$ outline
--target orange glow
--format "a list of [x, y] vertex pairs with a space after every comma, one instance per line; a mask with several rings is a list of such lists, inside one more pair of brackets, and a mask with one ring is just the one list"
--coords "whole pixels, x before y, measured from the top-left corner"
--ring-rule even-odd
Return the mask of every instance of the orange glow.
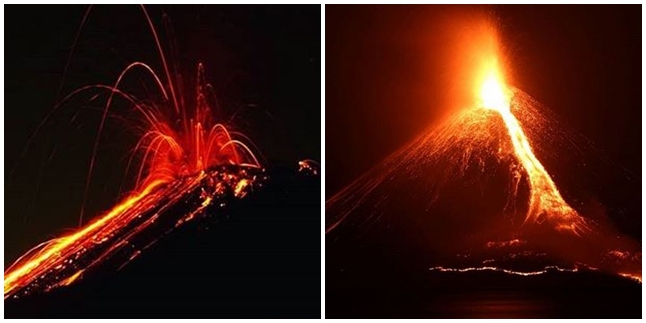
[[498, 71], [495, 61], [490, 68], [481, 87], [480, 94], [482, 101], [482, 106], [487, 109], [495, 110], [501, 113], [507, 113], [509, 110], [509, 105], [510, 95], [503, 87], [503, 81], [502, 81]]
[[524, 222], [541, 223], [546, 219], [558, 231], [571, 233], [578, 235], [589, 230], [588, 226], [583, 218], [565, 202], [552, 179], [535, 155], [521, 125], [511, 111], [510, 104], [513, 94], [502, 82], [496, 63], [489, 65], [485, 79], [481, 87], [481, 108], [498, 112], [503, 120], [512, 142], [514, 153], [526, 172], [529, 179], [530, 191], [529, 208]]
[[298, 167], [299, 165], [298, 171], [302, 173], [310, 173], [313, 175], [318, 175], [319, 171], [318, 168], [321, 166], [315, 161], [310, 159], [306, 159], [298, 162]]
[[521, 245], [526, 244], [526, 241], [518, 239], [511, 239], [513, 240], [505, 241], [493, 241], [487, 242], [485, 246], [488, 248], [501, 248], [513, 246], [517, 246]]
[[[449, 84], [445, 87], [452, 98], [444, 108], [447, 112], [446, 118], [388, 157], [325, 201], [326, 224], [325, 232], [330, 243], [355, 243], [357, 239], [381, 238], [386, 226], [398, 235], [429, 230], [420, 242], [403, 239], [397, 243], [419, 243], [418, 247], [439, 255], [431, 270], [453, 272], [488, 270], [523, 276], [539, 275], [549, 271], [597, 271], [619, 275], [641, 282], [641, 242], [619, 233], [610, 223], [591, 213], [589, 218], [582, 217], [563, 197], [552, 177], [536, 154], [557, 140], [580, 150], [567, 130], [556, 128], [559, 120], [534, 98], [511, 85], [511, 75], [493, 22], [489, 19], [451, 19], [447, 33], [458, 33], [442, 50], [451, 49], [450, 62], [446, 64]], [[516, 265], [525, 259], [541, 266], [530, 268]], [[523, 225], [519, 228], [516, 224], [516, 214], [521, 217]], [[429, 227], [420, 228], [420, 223]]]
[[84, 270], [79, 270], [78, 272], [66, 279], [62, 281], [60, 285], [63, 286], [67, 286], [71, 284], [79, 278], [82, 274]]
[[642, 279], [641, 274], [633, 274], [623, 273], [619, 273], [620, 276], [625, 277], [631, 279], [640, 283], [642, 283]]
[[245, 179], [241, 179], [243, 180], [239, 181], [234, 190], [234, 196], [239, 197], [243, 197], [246, 195], [246, 191], [245, 190], [249, 184], [249, 182]]
[[[534, 276], [544, 274], [550, 271], [567, 272], [577, 272], [580, 270], [578, 268], [570, 269], [562, 268], [555, 266], [548, 266], [541, 270], [535, 271], [516, 271], [490, 266], [486, 266], [482, 267], [478, 267], [460, 268], [462, 269], [455, 268], [435, 267], [429, 268], [430, 271], [449, 272], [461, 272], [484, 271], [489, 271], [502, 272], [508, 274], [522, 276]], [[586, 269], [590, 270], [589, 268]]]
[[28, 280], [31, 279], [35, 269], [45, 263], [53, 261], [63, 253], [67, 251], [69, 247], [78, 242], [86, 239], [107, 223], [139, 201], [161, 183], [159, 182], [153, 182], [140, 193], [129, 198], [114, 207], [110, 212], [76, 232], [70, 235], [61, 237], [54, 240], [43, 249], [33, 258], [21, 264], [11, 266], [6, 272], [4, 278], [4, 292], [6, 297], [11, 293], [13, 289], [23, 284]]

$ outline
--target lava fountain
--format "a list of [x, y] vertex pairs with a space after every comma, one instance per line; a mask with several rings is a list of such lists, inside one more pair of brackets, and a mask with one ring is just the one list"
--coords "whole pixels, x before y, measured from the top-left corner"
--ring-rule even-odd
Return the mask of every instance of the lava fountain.
[[[108, 260], [112, 260], [122, 266], [136, 257], [165, 233], [196, 217], [222, 209], [231, 200], [244, 198], [250, 191], [261, 186], [265, 176], [262, 166], [249, 147], [243, 142], [247, 137], [239, 133], [230, 131], [224, 124], [215, 122], [208, 100], [210, 86], [205, 82], [203, 65], [198, 66], [194, 106], [180, 105], [185, 101], [178, 98], [180, 92], [169, 69], [156, 31], [145, 8], [141, 7], [157, 46], [165, 74], [166, 82], [145, 62], [133, 62], [122, 71], [114, 84], [97, 84], [80, 87], [63, 99], [42, 122], [41, 126], [71, 98], [88, 91], [102, 91], [108, 94], [92, 150], [86, 184], [86, 196], [91, 180], [103, 129], [111, 107], [117, 98], [123, 99], [137, 112], [144, 131], [134, 149], [126, 171], [137, 164], [135, 187], [125, 198], [103, 214], [83, 225], [81, 209], [81, 226], [73, 232], [40, 244], [26, 253], [4, 271], [4, 298], [24, 296], [34, 292], [47, 291], [60, 286], [69, 285]], [[136, 68], [147, 72], [162, 94], [163, 102], [153, 103], [149, 100], [139, 100], [119, 87], [129, 72]]]

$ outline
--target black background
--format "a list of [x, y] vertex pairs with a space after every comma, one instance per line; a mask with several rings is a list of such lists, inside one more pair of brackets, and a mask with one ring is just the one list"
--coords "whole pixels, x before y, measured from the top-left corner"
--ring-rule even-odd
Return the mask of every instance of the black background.
[[[173, 74], [184, 81], [178, 87], [189, 107], [194, 98], [197, 63], [204, 63], [206, 80], [213, 85], [219, 106], [213, 111], [217, 120], [247, 135], [256, 147], [252, 148], [268, 171], [271, 180], [264, 190], [240, 203], [224, 220], [211, 218], [179, 228], [117, 274], [95, 275], [67, 288], [6, 303], [7, 317], [247, 317], [320, 317], [320, 177], [299, 178], [297, 161], [304, 159], [320, 160], [320, 6], [146, 6], [159, 35]], [[74, 48], [64, 79], [65, 66], [87, 6], [5, 6], [5, 104], [6, 108], [5, 181], [5, 266], [36, 244], [66, 232], [77, 225], [92, 147], [106, 95], [93, 97], [98, 91], [78, 96], [56, 111], [30, 143], [29, 138], [56, 102], [75, 89], [88, 84], [113, 84], [121, 70], [134, 61], [146, 62], [166, 81], [156, 46], [141, 9], [136, 6], [93, 6]], [[111, 207], [128, 191], [132, 175], [124, 174], [128, 153], [141, 133], [127, 104], [116, 100], [100, 142], [97, 162], [85, 209], [86, 219]], [[161, 100], [147, 74], [134, 70], [122, 87], [140, 99]]]

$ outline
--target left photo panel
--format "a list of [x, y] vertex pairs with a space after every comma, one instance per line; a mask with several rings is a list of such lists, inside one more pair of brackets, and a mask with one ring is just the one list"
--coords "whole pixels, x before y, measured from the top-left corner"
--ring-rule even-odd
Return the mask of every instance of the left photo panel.
[[5, 126], [4, 305], [6, 318], [321, 318], [321, 5], [153, 5], [39, 6], [9, 5], [5, 7]]

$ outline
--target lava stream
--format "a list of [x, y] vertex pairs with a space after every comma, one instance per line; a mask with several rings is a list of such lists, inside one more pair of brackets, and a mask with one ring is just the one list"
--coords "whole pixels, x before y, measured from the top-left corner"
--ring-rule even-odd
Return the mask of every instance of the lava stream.
[[530, 192], [529, 207], [526, 217], [525, 222], [541, 223], [545, 217], [558, 231], [569, 232], [579, 235], [589, 229], [584, 219], [571, 207], [565, 202], [551, 178], [543, 166], [533, 153], [532, 148], [520, 124], [510, 109], [510, 102], [513, 95], [512, 91], [505, 89], [496, 70], [494, 63], [482, 87], [481, 94], [483, 108], [496, 111], [501, 115], [512, 142], [514, 153], [527, 173]]
[[[81, 87], [62, 99], [37, 128], [36, 132], [71, 98], [88, 91], [107, 91], [107, 97], [92, 149], [84, 193], [86, 198], [97, 159], [98, 149], [110, 109], [118, 98], [124, 99], [138, 115], [138, 119], [132, 121], [143, 131], [137, 134], [139, 139], [133, 151], [125, 171], [129, 175], [130, 167], [137, 165], [134, 189], [122, 201], [98, 218], [83, 225], [84, 204], [81, 208], [79, 228], [72, 233], [40, 244], [26, 253], [5, 270], [4, 287], [5, 299], [13, 295], [24, 295], [36, 291], [47, 291], [55, 287], [71, 284], [97, 265], [120, 252], [128, 254], [126, 262], [137, 256], [141, 251], [158, 239], [160, 235], [144, 234], [149, 231], [162, 234], [203, 213], [210, 207], [220, 207], [230, 200], [244, 198], [251, 189], [260, 186], [264, 171], [259, 161], [249, 147], [237, 138], [248, 138], [244, 135], [229, 130], [224, 124], [215, 122], [210, 103], [211, 86], [204, 81], [204, 65], [198, 64], [194, 105], [185, 105], [176, 81], [168, 68], [158, 35], [145, 7], [141, 6], [160, 56], [166, 78], [166, 85], [152, 68], [142, 62], [131, 63], [120, 73], [113, 85], [98, 84]], [[140, 100], [121, 89], [123, 79], [133, 68], [140, 68], [149, 75], [163, 98], [160, 103], [151, 99]], [[156, 237], [151, 242], [147, 235]]]
[[[33, 249], [6, 270], [4, 283], [5, 299], [11, 296], [19, 297], [38, 291], [48, 291], [56, 287], [68, 285], [100, 266], [121, 268], [166, 233], [201, 215], [219, 213], [223, 206], [232, 200], [242, 198], [250, 191], [260, 186], [264, 178], [263, 171], [257, 168], [228, 165], [212, 168], [198, 174], [168, 183], [160, 182], [153, 182], [140, 192], [128, 197], [105, 214], [72, 234], [52, 240]], [[207, 213], [207, 209], [215, 211]]]

